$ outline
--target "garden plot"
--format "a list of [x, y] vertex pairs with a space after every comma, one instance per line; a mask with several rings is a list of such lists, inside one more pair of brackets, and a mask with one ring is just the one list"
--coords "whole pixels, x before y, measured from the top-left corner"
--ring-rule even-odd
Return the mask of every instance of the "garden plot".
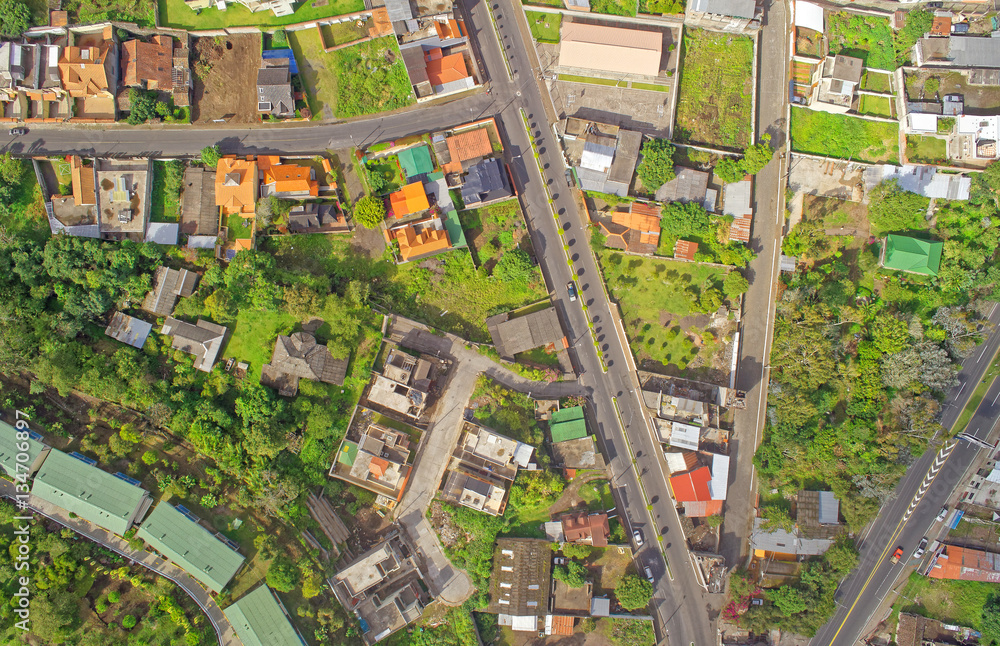
[[791, 128], [791, 142], [793, 151], [873, 163], [898, 161], [898, 124], [889, 122], [879, 122], [848, 116], [814, 111], [804, 108], [794, 107], [792, 111]]
[[904, 79], [907, 101], [938, 101], [946, 94], [959, 94], [963, 96], [965, 108], [990, 112], [981, 112], [980, 114], [994, 113], [1000, 109], [1000, 86], [988, 85], [970, 85], [966, 76], [962, 73], [927, 69], [929, 70], [907, 70], [904, 74]]
[[256, 79], [261, 60], [261, 36], [257, 34], [241, 34], [215, 38], [203, 37], [194, 39], [193, 53], [194, 93], [192, 122], [206, 123], [225, 118], [229, 124], [243, 124], [258, 123], [260, 119], [257, 107]]

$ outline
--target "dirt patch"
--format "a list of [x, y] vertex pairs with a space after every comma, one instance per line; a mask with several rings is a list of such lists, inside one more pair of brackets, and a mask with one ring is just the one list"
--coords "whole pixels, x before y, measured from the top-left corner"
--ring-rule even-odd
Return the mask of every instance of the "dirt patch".
[[595, 472], [574, 478], [567, 487], [565, 487], [561, 496], [550, 508], [550, 515], [554, 517], [566, 511], [580, 508], [585, 510], [588, 506], [587, 502], [580, 497], [579, 492], [581, 486], [585, 483], [594, 480], [606, 480], [607, 476], [603, 473], [599, 473]]
[[194, 98], [192, 116], [192, 122], [204, 123], [223, 118], [229, 124], [245, 124], [260, 122], [257, 110], [256, 77], [261, 61], [261, 38], [259, 34], [244, 34], [221, 37], [194, 38]]
[[430, 510], [431, 515], [430, 518], [432, 526], [434, 527], [443, 546], [447, 549], [454, 549], [458, 544], [472, 538], [469, 534], [460, 528], [453, 520], [451, 515], [444, 511], [441, 503], [435, 500], [431, 503]]
[[660, 326], [677, 325], [683, 329], [687, 329], [691, 327], [706, 328], [712, 321], [711, 317], [706, 314], [689, 315], [681, 317], [677, 317], [673, 314], [665, 311], [661, 311], [659, 316]]
[[351, 242], [351, 247], [353, 251], [360, 253], [370, 258], [381, 258], [386, 249], [386, 244], [380, 229], [371, 229], [361, 226], [357, 226], [354, 232]]

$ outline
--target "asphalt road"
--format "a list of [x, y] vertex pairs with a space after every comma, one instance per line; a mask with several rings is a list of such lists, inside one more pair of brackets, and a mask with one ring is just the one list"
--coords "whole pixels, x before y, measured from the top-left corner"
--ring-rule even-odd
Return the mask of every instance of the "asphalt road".
[[[941, 463], [939, 451], [929, 450], [912, 464], [896, 489], [896, 497], [886, 504], [861, 539], [859, 567], [841, 583], [837, 596], [838, 610], [834, 617], [820, 630], [812, 641], [813, 646], [838, 646], [858, 643], [883, 600], [907, 566], [909, 557], [922, 537], [926, 535], [934, 536], [942, 527], [935, 520], [942, 506], [947, 504], [966, 471], [981, 449], [964, 441], [959, 441], [945, 459], [922, 497], [907, 517], [907, 512], [935, 462]], [[946, 429], [953, 427], [1000, 345], [1000, 324], [986, 340], [972, 352], [965, 362], [959, 375], [959, 384], [949, 392], [941, 422]], [[1000, 417], [1000, 380], [996, 380], [967, 427], [968, 433], [985, 440], [995, 428]], [[889, 556], [900, 545], [908, 557], [893, 565]], [[995, 323], [1000, 323], [1000, 307], [994, 306], [988, 318]]]

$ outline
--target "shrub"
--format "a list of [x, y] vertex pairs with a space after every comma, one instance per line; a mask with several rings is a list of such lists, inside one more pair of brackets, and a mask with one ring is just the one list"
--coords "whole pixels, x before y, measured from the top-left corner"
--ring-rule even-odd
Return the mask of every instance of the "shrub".
[[644, 142], [641, 150], [642, 160], [637, 168], [637, 173], [647, 191], [651, 193], [656, 191], [661, 185], [675, 177], [673, 158], [675, 150], [668, 140], [662, 139], [652, 139]]
[[354, 210], [354, 217], [357, 222], [368, 229], [372, 229], [377, 228], [384, 218], [386, 214], [384, 201], [371, 196], [367, 196], [360, 199], [356, 204]]
[[278, 555], [269, 567], [266, 577], [268, 585], [279, 592], [290, 592], [298, 584], [300, 577], [300, 572], [298, 567], [287, 557], [283, 555]]
[[123, 616], [121, 624], [124, 629], [129, 630], [135, 627], [138, 623], [136, 617], [130, 614]]
[[119, 602], [121, 598], [120, 592], [116, 591], [112, 591], [112, 592], [108, 594], [108, 601], [113, 604]]
[[653, 587], [650, 582], [633, 574], [626, 574], [619, 581], [615, 588], [615, 596], [622, 608], [629, 610], [635, 610], [646, 607], [648, 605], [653, 593]]

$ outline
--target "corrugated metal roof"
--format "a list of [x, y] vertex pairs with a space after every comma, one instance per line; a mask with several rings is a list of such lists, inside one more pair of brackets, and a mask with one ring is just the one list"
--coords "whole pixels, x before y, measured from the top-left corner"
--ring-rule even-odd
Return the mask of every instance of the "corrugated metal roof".
[[391, 22], [404, 21], [413, 19], [412, 9], [408, 0], [386, 0], [385, 5], [387, 11]]
[[820, 556], [831, 546], [833, 541], [828, 539], [809, 539], [781, 530], [766, 532], [760, 529], [764, 519], [754, 518], [754, 529], [750, 537], [752, 549], [787, 554], [807, 556]]
[[565, 21], [562, 23], [558, 66], [571, 67], [609, 72], [655, 76], [659, 73], [663, 36], [658, 32], [619, 28]]
[[225, 609], [225, 614], [233, 626], [234, 630], [245, 646], [305, 646], [305, 642], [295, 629], [286, 613], [267, 585], [262, 585]]
[[730, 459], [727, 455], [714, 454], [711, 469], [712, 473], [712, 477], [709, 483], [709, 489], [712, 500], [725, 500], [727, 495]]
[[183, 514], [170, 504], [161, 501], [140, 526], [137, 535], [192, 576], [217, 593], [221, 592], [242, 566], [245, 558], [215, 537], [206, 529]]
[[[21, 453], [17, 445], [22, 443], [16, 437], [17, 429], [4, 421], [0, 421], [0, 466], [11, 478], [17, 475], [18, 454]], [[21, 462], [25, 468], [20, 472], [28, 476], [32, 464], [46, 447], [42, 443], [28, 438], [27, 462]]]
[[949, 55], [951, 67], [995, 67], [1000, 59], [1000, 38], [994, 38], [974, 36], [950, 36], [949, 41]]
[[727, 16], [750, 19], [754, 18], [755, 8], [755, 4], [754, 0], [694, 0], [691, 6], [691, 11]]
[[839, 502], [832, 491], [823, 491], [819, 493], [819, 522], [822, 524], [839, 524]]
[[700, 428], [693, 426], [677, 422], [673, 422], [671, 425], [670, 445], [683, 449], [697, 451], [699, 446]]

